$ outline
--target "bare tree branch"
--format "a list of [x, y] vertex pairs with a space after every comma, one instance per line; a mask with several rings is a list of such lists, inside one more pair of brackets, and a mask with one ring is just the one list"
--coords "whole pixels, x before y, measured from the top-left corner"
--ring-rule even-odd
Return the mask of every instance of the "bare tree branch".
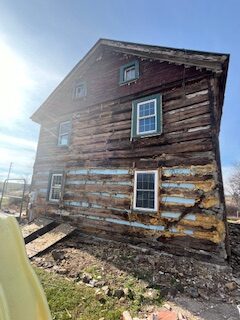
[[229, 190], [235, 204], [239, 212], [240, 206], [240, 163], [237, 163], [234, 167], [234, 171], [231, 177], [230, 176], [229, 184], [230, 190]]

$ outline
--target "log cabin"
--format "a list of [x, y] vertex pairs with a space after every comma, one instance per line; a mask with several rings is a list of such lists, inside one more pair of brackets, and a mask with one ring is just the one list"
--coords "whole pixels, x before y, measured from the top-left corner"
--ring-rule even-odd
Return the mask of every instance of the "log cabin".
[[47, 215], [58, 221], [67, 220], [82, 232], [119, 241], [145, 245], [160, 251], [179, 255], [192, 256], [208, 261], [220, 263], [225, 261], [229, 255], [228, 235], [219, 148], [219, 132], [229, 60], [229, 55], [172, 48], [104, 39], [100, 39], [56, 88], [34, 114], [30, 118], [41, 126], [32, 180], [32, 190], [36, 195], [34, 205], [34, 216]]

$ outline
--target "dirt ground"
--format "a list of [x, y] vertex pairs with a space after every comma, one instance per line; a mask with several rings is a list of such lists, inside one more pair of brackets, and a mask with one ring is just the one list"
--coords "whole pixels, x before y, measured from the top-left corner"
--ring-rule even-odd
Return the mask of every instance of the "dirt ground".
[[[237, 306], [240, 302], [240, 279], [234, 276], [230, 266], [217, 266], [197, 261], [193, 259], [168, 255], [148, 249], [87, 236], [79, 233], [74, 233], [71, 237], [59, 243], [33, 260], [34, 264], [47, 270], [58, 273], [75, 281], [81, 281], [94, 288], [109, 288], [116, 291], [121, 289], [132, 282], [145, 290], [144, 294], [148, 294], [150, 298], [159, 292], [163, 298], [175, 312], [182, 314], [182, 319], [190, 319], [219, 320], [223, 319], [234, 320], [239, 320], [240, 318]], [[139, 311], [138, 316], [142, 319], [155, 309], [154, 305], [150, 303]]]

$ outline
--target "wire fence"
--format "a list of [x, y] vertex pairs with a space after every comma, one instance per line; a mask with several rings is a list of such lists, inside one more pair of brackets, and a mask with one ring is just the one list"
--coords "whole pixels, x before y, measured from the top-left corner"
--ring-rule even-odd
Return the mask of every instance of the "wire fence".
[[5, 213], [13, 215], [17, 217], [21, 218], [22, 214], [27, 214], [27, 210], [29, 198], [29, 192], [30, 186], [27, 184], [25, 179], [7, 179], [2, 182], [0, 182], [0, 210]]

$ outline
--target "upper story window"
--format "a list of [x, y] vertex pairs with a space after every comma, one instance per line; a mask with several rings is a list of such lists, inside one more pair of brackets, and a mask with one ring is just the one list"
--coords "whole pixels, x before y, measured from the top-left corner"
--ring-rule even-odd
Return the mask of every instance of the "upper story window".
[[137, 61], [133, 61], [120, 67], [120, 84], [123, 84], [128, 83], [135, 80], [139, 78], [139, 62], [136, 60]]
[[132, 124], [131, 137], [142, 137], [154, 135], [162, 133], [162, 109], [161, 94], [151, 96], [147, 97], [133, 101], [132, 106]]
[[145, 171], [135, 171], [134, 184], [134, 194], [133, 209], [147, 211], [157, 211], [158, 209], [158, 171], [156, 170], [149, 170]]
[[77, 99], [81, 98], [86, 96], [86, 91], [87, 93], [86, 87], [86, 83], [77, 83], [74, 90], [74, 98]]
[[63, 174], [57, 173], [52, 173], [50, 177], [49, 194], [49, 201], [55, 202], [59, 202], [61, 198], [62, 186], [63, 178]]
[[67, 146], [69, 145], [70, 137], [71, 125], [71, 121], [64, 121], [66, 122], [61, 122], [59, 126], [58, 144], [60, 146]]

